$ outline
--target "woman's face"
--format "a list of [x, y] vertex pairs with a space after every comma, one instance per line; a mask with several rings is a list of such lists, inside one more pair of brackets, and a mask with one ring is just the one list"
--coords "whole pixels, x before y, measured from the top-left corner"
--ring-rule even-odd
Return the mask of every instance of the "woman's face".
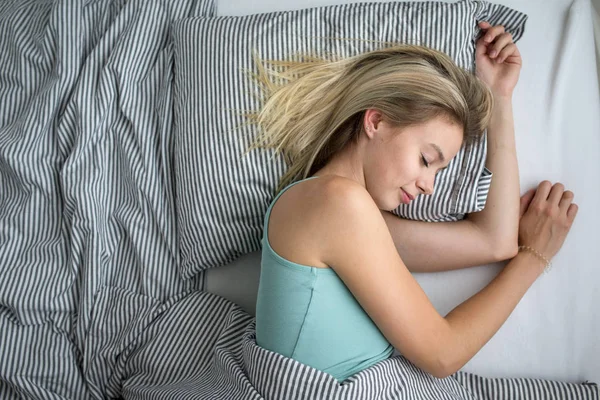
[[364, 163], [365, 186], [380, 209], [385, 210], [394, 210], [401, 204], [406, 204], [410, 203], [403, 193], [414, 199], [420, 194], [433, 194], [436, 173], [447, 166], [460, 149], [462, 143], [463, 131], [461, 126], [448, 122], [446, 118], [439, 117], [422, 124], [401, 129], [393, 127], [381, 118], [381, 114], [375, 110], [368, 110], [365, 115], [365, 123], [366, 135], [369, 139], [366, 144]]

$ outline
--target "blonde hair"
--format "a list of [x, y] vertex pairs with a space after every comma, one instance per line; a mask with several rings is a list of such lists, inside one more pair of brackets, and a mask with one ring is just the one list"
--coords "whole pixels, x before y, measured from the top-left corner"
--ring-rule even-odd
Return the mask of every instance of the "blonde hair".
[[356, 141], [364, 131], [362, 123], [365, 111], [370, 108], [378, 109], [391, 125], [400, 128], [423, 123], [441, 115], [463, 127], [463, 146], [479, 140], [490, 121], [493, 102], [491, 91], [476, 75], [457, 66], [449, 56], [442, 52], [425, 46], [402, 44], [340, 59], [301, 55], [298, 60], [266, 61], [276, 68], [267, 69], [256, 55], [254, 57], [258, 72], [252, 75], [259, 87], [262, 105], [259, 111], [245, 114], [249, 122], [258, 125], [259, 133], [246, 152], [259, 148], [272, 149], [283, 154], [288, 170], [281, 178], [275, 194], [297, 179], [304, 179], [325, 166], [332, 157], [352, 141]]

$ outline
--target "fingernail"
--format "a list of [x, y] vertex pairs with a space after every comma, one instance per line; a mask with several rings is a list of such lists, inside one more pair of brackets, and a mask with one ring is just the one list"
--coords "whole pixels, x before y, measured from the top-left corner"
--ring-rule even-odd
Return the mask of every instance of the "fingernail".
[[490, 54], [491, 57], [495, 57], [497, 55], [497, 51], [496, 50], [492, 50], [490, 53]]

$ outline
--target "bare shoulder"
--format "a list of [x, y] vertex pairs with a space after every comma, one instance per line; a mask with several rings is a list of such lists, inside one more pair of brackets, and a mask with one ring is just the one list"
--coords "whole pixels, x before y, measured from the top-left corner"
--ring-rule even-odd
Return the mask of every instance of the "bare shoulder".
[[293, 186], [284, 192], [273, 206], [269, 220], [268, 231], [269, 244], [277, 254], [293, 262], [304, 265], [325, 268], [330, 267], [324, 260], [324, 256], [327, 252], [329, 240], [335, 240], [335, 230], [344, 229], [343, 222], [347, 215], [364, 208], [364, 203], [373, 202], [369, 194], [362, 186], [351, 180], [343, 177], [329, 176], [324, 176], [306, 181]]
[[348, 224], [355, 224], [369, 219], [355, 218], [365, 212], [372, 214], [380, 212], [368, 191], [361, 185], [349, 179], [341, 177], [337, 177], [323, 182], [321, 190], [321, 196], [322, 200], [319, 204], [319, 211], [322, 217], [328, 221], [333, 228], [343, 228], [348, 226]]
[[293, 233], [292, 242], [282, 240], [279, 245], [291, 252], [292, 261], [309, 265], [322, 265], [333, 269], [365, 311], [392, 345], [417, 366], [438, 377], [446, 377], [448, 369], [442, 356], [445, 349], [449, 347], [451, 335], [450, 326], [436, 310], [401, 259], [380, 209], [365, 188], [353, 181], [342, 177], [325, 177], [301, 183], [280, 197], [290, 195], [279, 211], [283, 212], [286, 203], [294, 211], [292, 219], [283, 215], [284, 222], [298, 228], [286, 230]]
[[[372, 239], [376, 237], [387, 244], [389, 249], [396, 250], [391, 235], [379, 208], [369, 193], [364, 187], [349, 179], [343, 178], [337, 178], [325, 183], [322, 189], [323, 200], [319, 205], [319, 213], [323, 220], [327, 221], [323, 231], [325, 237], [323, 241], [323, 251], [326, 256], [323, 261], [329, 265], [334, 265], [339, 259], [340, 254], [349, 254], [346, 250], [350, 247], [364, 247], [368, 245], [366, 241], [361, 241], [362, 234], [370, 233]], [[337, 265], [338, 269], [342, 265]]]
[[332, 213], [333, 216], [346, 216], [353, 211], [363, 210], [366, 207], [374, 211], [380, 212], [374, 201], [367, 190], [359, 184], [349, 179], [341, 177], [335, 177], [323, 182], [322, 192], [323, 196], [323, 201], [321, 205], [326, 208], [329, 212], [337, 210], [341, 213]]
[[[339, 253], [346, 253], [349, 247], [368, 245], [360, 241], [358, 232], [379, 231], [379, 235], [387, 235], [394, 250], [393, 240], [381, 212], [367, 190], [359, 184], [349, 179], [341, 177], [334, 177], [327, 180], [323, 180], [322, 185], [319, 189], [319, 196], [321, 200], [315, 206], [312, 211], [319, 225], [319, 253], [323, 263], [335, 269], [341, 268], [341, 264], [335, 262], [340, 261]], [[354, 235], [348, 235], [351, 231]]]

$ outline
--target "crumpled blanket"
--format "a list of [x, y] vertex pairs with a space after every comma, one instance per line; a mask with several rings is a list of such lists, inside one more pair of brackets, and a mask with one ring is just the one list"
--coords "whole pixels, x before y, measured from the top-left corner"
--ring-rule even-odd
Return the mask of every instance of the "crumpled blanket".
[[213, 1], [179, 0], [91, 0], [85, 1], [10, 0], [0, 2], [0, 244], [0, 398], [71, 399], [138, 398], [142, 399], [353, 398], [480, 398], [512, 388], [578, 394], [586, 398], [599, 398], [596, 384], [568, 384], [531, 380], [489, 380], [462, 372], [442, 381], [422, 373], [402, 357], [389, 359], [339, 384], [333, 377], [256, 346], [253, 319], [233, 303], [203, 290], [203, 274], [186, 282], [179, 274], [172, 174], [172, 47], [168, 37], [172, 21], [181, 18], [215, 13]]
[[[566, 383], [539, 379], [501, 378], [487, 378], [461, 371], [441, 380], [425, 372], [400, 355], [384, 360], [352, 376], [340, 383], [331, 375], [257, 345], [255, 338], [255, 319], [234, 303], [220, 296], [208, 292], [196, 291], [178, 296], [163, 303], [115, 288], [105, 287], [99, 295], [95, 310], [96, 316], [89, 332], [86, 347], [92, 349], [87, 366], [88, 371], [97, 371], [86, 376], [89, 383], [100, 394], [111, 397], [120, 395], [130, 399], [300, 399], [469, 399], [598, 399], [599, 389], [596, 383]], [[112, 375], [97, 373], [104, 368], [108, 368]]]

